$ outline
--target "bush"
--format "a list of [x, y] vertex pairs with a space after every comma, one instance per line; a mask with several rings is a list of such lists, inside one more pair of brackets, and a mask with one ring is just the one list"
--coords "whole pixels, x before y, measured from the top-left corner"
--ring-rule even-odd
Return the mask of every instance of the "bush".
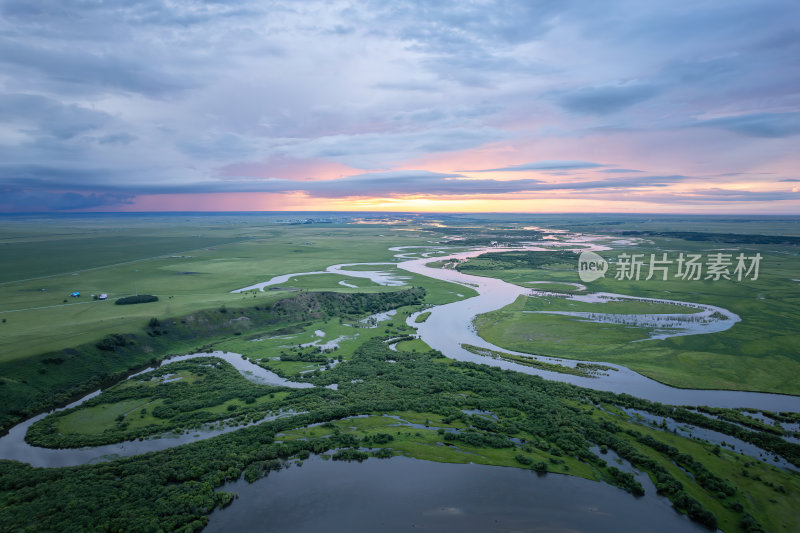
[[155, 302], [159, 300], [157, 296], [152, 295], [148, 295], [142, 294], [143, 295], [138, 295], [123, 297], [116, 300], [115, 303], [117, 305], [128, 305], [133, 304]]
[[522, 454], [518, 454], [515, 456], [515, 460], [521, 464], [526, 465], [531, 465], [533, 462], [533, 460], [526, 456]]
[[117, 346], [121, 347], [127, 345], [127, 340], [122, 335], [116, 334], [111, 334], [100, 341], [95, 345], [98, 349], [106, 351], [111, 351], [115, 350]]

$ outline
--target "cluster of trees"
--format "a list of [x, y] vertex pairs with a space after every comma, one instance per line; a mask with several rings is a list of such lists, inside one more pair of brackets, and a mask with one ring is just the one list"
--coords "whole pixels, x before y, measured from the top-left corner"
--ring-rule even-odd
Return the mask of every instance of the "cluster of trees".
[[[620, 435], [626, 433], [622, 428], [610, 422], [601, 422], [598, 427], [588, 428], [588, 436], [594, 441], [614, 450], [617, 454], [635, 467], [652, 474], [655, 478], [655, 485], [659, 493], [670, 498], [676, 508], [686, 513], [693, 520], [701, 523], [711, 529], [717, 529], [717, 519], [715, 515], [698, 501], [687, 494], [684, 489], [683, 484], [679, 481], [663, 466], [657, 461], [642, 453]], [[649, 437], [645, 437], [634, 432], [633, 436], [643, 444], [667, 456], [677, 449]]]
[[[754, 431], [735, 423], [728, 422], [722, 419], [705, 416], [697, 410], [692, 410], [682, 407], [666, 405], [641, 399], [625, 394], [616, 394], [599, 391], [587, 391], [586, 396], [597, 405], [602, 402], [609, 403], [623, 407], [644, 411], [657, 416], [671, 418], [675, 421], [713, 430], [739, 439], [752, 444], [762, 449], [779, 455], [794, 465], [800, 467], [800, 445], [793, 442], [788, 442], [772, 432]], [[735, 410], [718, 409], [714, 411], [718, 414], [727, 411], [736, 414]]]
[[775, 244], [800, 245], [800, 237], [792, 236], [744, 234], [701, 232], [675, 231], [649, 231], [627, 230], [621, 232], [622, 235], [629, 236], [651, 236], [681, 239], [688, 241], [703, 242], [708, 241], [718, 243], [753, 244]]
[[500, 359], [543, 370], [587, 377], [596, 377], [598, 372], [614, 369], [612, 367], [591, 363], [579, 363], [574, 367], [541, 361], [532, 357], [506, 353], [479, 347], [468, 344], [461, 344], [462, 348], [478, 355]]
[[[445, 360], [440, 352], [395, 352], [386, 347], [385, 338], [371, 338], [355, 350], [352, 358], [326, 372], [309, 376], [309, 380], [321, 387], [293, 390], [280, 402], [280, 407], [300, 414], [263, 423], [204, 441], [160, 452], [93, 465], [64, 469], [35, 469], [14, 462], [0, 462], [0, 519], [8, 529], [23, 528], [34, 522], [42, 530], [63, 529], [66, 523], [89, 529], [189, 529], [202, 527], [209, 512], [230, 502], [229, 497], [215, 489], [244, 475], [249, 482], [280, 468], [291, 458], [302, 459], [332, 450], [337, 461], [391, 456], [392, 434], [335, 433], [318, 438], [275, 440], [278, 432], [362, 414], [408, 411], [439, 414], [445, 424], [462, 423], [467, 429], [442, 434], [442, 440], [465, 446], [511, 449], [520, 464], [544, 473], [553, 465], [567, 468], [566, 460], [587, 463], [610, 483], [640, 495], [642, 486], [628, 474], [611, 467], [590, 450], [596, 445], [612, 450], [636, 468], [646, 472], [655, 480], [657, 489], [694, 520], [714, 529], [718, 519], [700, 500], [721, 500], [753, 528], [760, 527], [750, 514], [769, 513], [769, 509], [756, 509], [749, 500], [733, 501], [740, 491], [684, 450], [593, 416], [594, 402], [630, 407], [678, 419], [699, 417], [718, 428], [762, 435], [726, 421], [708, 418], [695, 411], [656, 404], [628, 396], [589, 390], [473, 363]], [[179, 417], [204, 412], [204, 402], [244, 396], [249, 385], [226, 384], [227, 366], [194, 359], [191, 371], [202, 377], [193, 385], [204, 394], [195, 394], [178, 382], [162, 387], [177, 390], [162, 397], [172, 421], [187, 422]], [[664, 464], [671, 463], [691, 474], [699, 486], [693, 497]], [[106, 392], [116, 401], [146, 392], [134, 385]], [[295, 301], [293, 315], [301, 320], [307, 308]], [[495, 414], [496, 419], [472, 413], [474, 409]], [[340, 384], [337, 391], [320, 386], [332, 383]], [[317, 313], [329, 304], [318, 302]], [[357, 299], [352, 308], [365, 305]], [[776, 493], [776, 498], [791, 497]]]
[[499, 244], [505, 246], [513, 246], [522, 242], [536, 241], [541, 239], [543, 232], [535, 230], [515, 229], [509, 228], [505, 229], [477, 230], [473, 227], [468, 228], [446, 227], [437, 227], [428, 229], [442, 235], [459, 237], [457, 241], [447, 241], [447, 244], [457, 244], [461, 246], [489, 246], [493, 244]]
[[115, 302], [116, 305], [129, 305], [134, 304], [155, 302], [159, 300], [158, 296], [143, 294], [142, 294], [118, 298]]
[[[251, 328], [295, 328], [298, 323], [323, 318], [337, 317], [347, 313], [367, 314], [386, 311], [405, 305], [419, 305], [426, 295], [424, 288], [413, 288], [400, 291], [360, 294], [316, 292], [304, 293], [280, 300], [270, 305], [228, 310], [223, 314], [217, 309], [196, 312], [183, 317], [159, 320], [158, 326], [151, 326], [152, 320], [138, 333], [109, 336], [110, 340], [90, 343], [23, 359], [16, 359], [0, 362], [0, 374], [5, 384], [0, 391], [0, 434], [5, 434], [10, 427], [31, 416], [67, 404], [96, 389], [109, 387], [134, 372], [152, 364], [172, 353], [178, 346], [181, 350], [195, 342], [205, 342], [241, 331], [242, 325], [231, 318], [247, 317]], [[61, 359], [57, 372], [48, 372], [47, 360]]]
[[559, 268], [577, 270], [577, 255], [573, 252], [565, 250], [543, 251], [530, 252], [523, 251], [515, 252], [486, 253], [457, 265], [457, 270], [465, 272], [480, 270], [506, 270], [551, 268], [557, 265]]
[[[116, 386], [74, 408], [56, 412], [33, 424], [26, 435], [26, 441], [37, 446], [55, 448], [64, 448], [103, 445], [148, 436], [175, 429], [196, 428], [203, 424], [231, 418], [231, 410], [236, 412], [233, 422], [243, 422], [263, 417], [269, 410], [278, 408], [278, 401], [268, 399], [284, 388], [262, 385], [251, 382], [244, 378], [229, 364], [216, 358], [206, 357], [171, 363], [163, 366], [137, 380], [126, 381], [122, 386]], [[59, 421], [79, 411], [99, 406], [112, 407], [115, 403], [141, 400], [144, 406], [143, 411], [138, 409], [120, 417], [109, 427], [101, 428], [95, 433], [66, 433], [59, 430]], [[170, 377], [175, 373], [187, 373], [194, 378], [191, 383], [184, 379], [160, 384], [160, 380]], [[130, 421], [148, 414], [159, 420], [145, 425], [131, 425]], [[233, 400], [240, 400], [241, 404], [228, 404], [232, 409], [222, 411], [211, 409]], [[253, 405], [259, 397], [265, 399], [258, 405]], [[157, 403], [152, 407], [148, 407], [150, 403]]]
[[286, 352], [282, 351], [280, 354], [280, 360], [283, 361], [311, 362], [312, 363], [329, 363], [328, 357], [324, 355], [319, 347], [310, 347], [310, 349], [303, 350], [299, 350], [292, 352]]
[[613, 466], [609, 466], [608, 469], [608, 474], [616, 485], [637, 497], [643, 496], [645, 492], [642, 486], [630, 472], [624, 472]]
[[444, 433], [444, 441], [457, 441], [472, 446], [481, 448], [485, 447], [496, 448], [507, 448], [515, 446], [507, 437], [494, 433], [469, 430], [464, 432], [454, 433]]
[[[107, 336], [97, 343], [96, 346], [99, 349], [105, 351], [113, 351], [120, 347], [124, 347], [129, 344], [129, 340], [125, 336], [118, 334], [112, 334]], [[52, 359], [45, 359], [46, 362]]]
[[717, 408], [704, 406], [698, 406], [697, 410], [701, 412], [713, 415], [727, 421], [735, 423], [760, 431], [764, 431], [778, 435], [783, 435], [787, 432], [779, 425], [768, 424], [749, 416], [737, 410], [721, 408]]

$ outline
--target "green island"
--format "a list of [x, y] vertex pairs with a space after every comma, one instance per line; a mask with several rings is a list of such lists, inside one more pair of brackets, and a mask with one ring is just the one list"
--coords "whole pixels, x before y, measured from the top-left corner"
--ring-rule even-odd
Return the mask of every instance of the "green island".
[[588, 377], [591, 377], [600, 372], [617, 370], [610, 366], [588, 363], [577, 363], [574, 367], [541, 361], [531, 357], [496, 351], [467, 344], [460, 345], [468, 351], [480, 355], [514, 362], [543, 370]]

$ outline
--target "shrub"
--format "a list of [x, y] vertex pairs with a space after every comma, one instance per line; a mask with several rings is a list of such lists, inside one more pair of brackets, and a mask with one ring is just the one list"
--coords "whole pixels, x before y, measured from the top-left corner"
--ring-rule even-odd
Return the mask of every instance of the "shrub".
[[124, 297], [117, 299], [115, 302], [116, 305], [128, 305], [133, 304], [154, 302], [158, 301], [158, 296], [142, 294], [138, 295]]

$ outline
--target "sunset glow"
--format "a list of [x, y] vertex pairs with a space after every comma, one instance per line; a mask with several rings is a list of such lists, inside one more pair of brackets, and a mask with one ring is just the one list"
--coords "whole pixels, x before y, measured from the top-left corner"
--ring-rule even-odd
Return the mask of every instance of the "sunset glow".
[[296, 3], [290, 8], [259, 3], [143, 4], [119, 12], [101, 4], [80, 6], [80, 16], [71, 16], [68, 9], [26, 10], [4, 2], [0, 142], [2, 152], [0, 211], [241, 211], [320, 210], [734, 213], [797, 213], [800, 209], [798, 73], [797, 3], [736, 1], [679, 6], [669, 2], [626, 2], [578, 7], [568, 3], [467, 3], [434, 10], [421, 3]]

